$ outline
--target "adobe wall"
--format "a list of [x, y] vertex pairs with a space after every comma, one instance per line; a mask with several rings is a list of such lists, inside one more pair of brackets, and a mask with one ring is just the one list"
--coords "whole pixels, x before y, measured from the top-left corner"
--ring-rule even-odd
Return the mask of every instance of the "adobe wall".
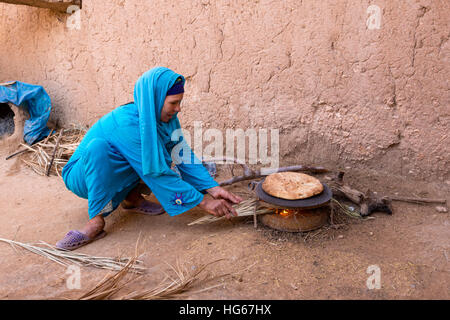
[[[356, 0], [340, 1], [291, 0], [283, 1], [249, 0], [91, 1], [84, 0], [80, 13], [81, 29], [69, 29], [67, 15], [42, 9], [0, 3], [0, 82], [17, 80], [43, 85], [52, 99], [54, 108], [52, 118], [66, 124], [77, 122], [90, 124], [115, 107], [132, 100], [134, 82], [145, 71], [156, 65], [166, 66], [184, 75], [188, 81], [181, 119], [183, 126], [190, 128], [195, 120], [203, 121], [205, 128], [280, 128], [281, 164], [313, 164], [329, 166], [366, 168], [429, 180], [437, 178], [450, 183], [449, 163], [450, 63], [450, 1], [429, 0], [375, 1]], [[367, 10], [371, 4], [382, 8], [379, 29], [374, 28], [373, 16]]]

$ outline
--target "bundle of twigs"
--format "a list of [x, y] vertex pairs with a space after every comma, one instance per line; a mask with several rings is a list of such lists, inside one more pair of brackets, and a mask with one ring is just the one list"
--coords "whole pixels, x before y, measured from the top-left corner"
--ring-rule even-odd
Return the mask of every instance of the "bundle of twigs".
[[[233, 205], [233, 207], [236, 211], [239, 217], [250, 216], [262, 214], [273, 213], [273, 209], [258, 207], [258, 199], [252, 198], [253, 199], [243, 200], [241, 203]], [[225, 219], [224, 215], [223, 217], [218, 217], [211, 215], [206, 215], [188, 224], [189, 225], [203, 224], [207, 224], [221, 220]]]
[[22, 157], [22, 161], [40, 175], [49, 175], [51, 174], [61, 176], [61, 170], [75, 151], [85, 134], [87, 130], [86, 128], [73, 126], [71, 129], [62, 129], [58, 132], [53, 132], [45, 139], [31, 146], [25, 144], [21, 144], [24, 154]]
[[128, 265], [129, 265], [130, 261], [133, 261], [132, 265], [127, 268], [136, 273], [143, 273], [148, 269], [143, 266], [143, 261], [127, 258], [122, 258], [100, 257], [69, 251], [60, 250], [53, 246], [41, 241], [38, 246], [19, 242], [11, 240], [0, 238], [0, 241], [10, 244], [15, 250], [15, 246], [18, 246], [29, 251], [49, 259], [61, 265], [66, 266], [72, 265], [74, 264], [80, 266], [89, 266], [103, 269], [114, 270], [121, 270]]

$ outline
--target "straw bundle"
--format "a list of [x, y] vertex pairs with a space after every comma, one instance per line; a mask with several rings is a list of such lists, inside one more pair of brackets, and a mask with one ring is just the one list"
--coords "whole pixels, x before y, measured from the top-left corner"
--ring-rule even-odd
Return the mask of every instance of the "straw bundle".
[[[69, 266], [74, 264], [80, 266], [89, 266], [103, 269], [114, 270], [122, 270], [125, 266], [131, 271], [137, 273], [143, 273], [148, 269], [143, 266], [143, 262], [132, 258], [120, 258], [102, 257], [92, 256], [85, 254], [61, 250], [44, 242], [41, 241], [39, 246], [28, 244], [6, 239], [0, 238], [0, 241], [10, 244], [15, 251], [15, 246], [18, 246], [29, 251], [49, 259], [63, 266]], [[131, 261], [133, 261], [132, 266], [127, 267]]]
[[[142, 277], [140, 274], [130, 278], [126, 278], [127, 273], [129, 272], [135, 261], [134, 257], [121, 270], [114, 274], [109, 274], [93, 288], [78, 298], [81, 300], [99, 300], [108, 299], [131, 300], [152, 300], [173, 298], [188, 291], [193, 287], [207, 281], [210, 281], [219, 277], [209, 278], [201, 278], [200, 275], [207, 267], [213, 263], [223, 260], [223, 258], [201, 266], [192, 272], [189, 272], [187, 266], [182, 266], [177, 260], [177, 269], [169, 264], [168, 265], [175, 272], [175, 277], [167, 274], [163, 281], [154, 288], [141, 291], [134, 291], [118, 298], [112, 297], [117, 294], [120, 290], [128, 285], [132, 282]], [[219, 284], [201, 290], [196, 292], [205, 291], [221, 285]], [[226, 276], [225, 274], [218, 277]]]
[[[224, 259], [221, 259], [202, 265], [189, 273], [187, 266], [182, 266], [177, 260], [177, 268], [175, 268], [169, 264], [168, 264], [175, 274], [175, 278], [167, 274], [163, 281], [158, 285], [156, 287], [149, 290], [134, 292], [121, 297], [120, 300], [149, 300], [168, 299], [173, 298], [188, 291], [193, 287], [205, 282], [222, 277], [227, 276], [227, 274], [222, 275], [211, 278], [201, 278], [200, 275], [208, 266]], [[224, 284], [219, 284], [201, 290], [196, 292], [202, 292]]]
[[49, 174], [61, 176], [61, 170], [75, 151], [88, 129], [74, 126], [69, 129], [62, 129], [57, 133], [53, 132], [45, 139], [31, 146], [20, 143], [27, 151], [22, 157], [22, 161], [28, 166], [32, 168], [35, 172], [41, 175], [49, 175]]
[[[261, 214], [273, 213], [273, 209], [263, 208], [258, 208], [258, 199], [254, 198], [253, 199], [243, 200], [241, 203], [233, 205], [233, 207], [236, 211], [239, 217], [249, 216]], [[211, 215], [207, 215], [200, 218], [188, 224], [189, 225], [203, 224], [207, 224], [221, 220], [225, 219], [224, 215], [223, 217], [218, 217]]]
[[124, 283], [120, 283], [125, 277], [136, 262], [136, 257], [132, 257], [125, 266], [116, 273], [112, 275], [108, 275], [102, 280], [92, 289], [87, 292], [78, 298], [80, 300], [99, 300], [108, 299], [115, 294], [130, 282], [135, 280], [141, 276], [136, 276], [133, 278], [127, 280], [126, 279]]

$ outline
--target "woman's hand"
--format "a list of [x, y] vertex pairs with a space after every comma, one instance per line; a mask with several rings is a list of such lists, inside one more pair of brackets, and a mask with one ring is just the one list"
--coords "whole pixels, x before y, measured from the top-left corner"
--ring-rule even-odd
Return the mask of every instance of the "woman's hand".
[[235, 204], [236, 204], [240, 203], [243, 199], [240, 197], [230, 192], [219, 186], [218, 186], [211, 188], [205, 190], [214, 198], [217, 199], [224, 199], [230, 201]]
[[209, 213], [215, 216], [219, 217], [224, 216], [228, 219], [229, 219], [234, 216], [238, 216], [236, 211], [228, 201], [223, 199], [209, 199], [205, 196], [202, 201], [198, 206]]

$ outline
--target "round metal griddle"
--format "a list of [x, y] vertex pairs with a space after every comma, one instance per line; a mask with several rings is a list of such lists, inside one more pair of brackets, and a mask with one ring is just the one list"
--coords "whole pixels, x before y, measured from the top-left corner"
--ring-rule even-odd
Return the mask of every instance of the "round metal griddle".
[[272, 196], [268, 194], [262, 189], [262, 185], [265, 179], [263, 179], [257, 184], [255, 188], [256, 194], [259, 199], [267, 203], [275, 205], [281, 207], [296, 208], [301, 209], [312, 209], [320, 207], [328, 203], [332, 197], [332, 192], [330, 188], [326, 184], [322, 183], [323, 187], [323, 191], [319, 194], [305, 199], [295, 200], [288, 200]]

